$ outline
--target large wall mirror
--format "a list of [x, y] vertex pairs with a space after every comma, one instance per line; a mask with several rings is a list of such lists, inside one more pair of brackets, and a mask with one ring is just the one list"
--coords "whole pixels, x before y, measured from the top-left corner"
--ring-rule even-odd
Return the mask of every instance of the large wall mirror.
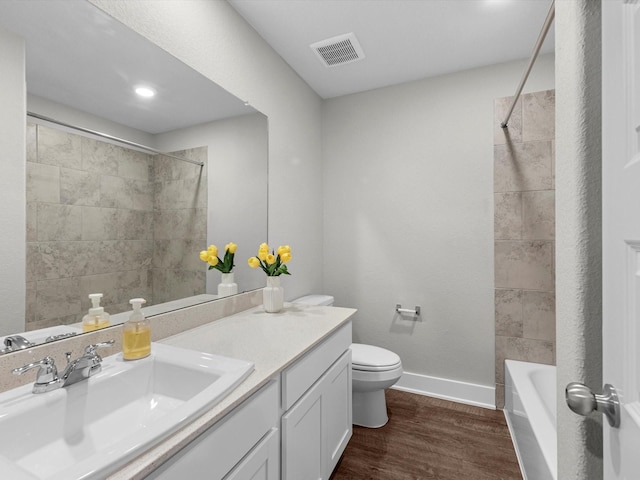
[[[221, 259], [227, 242], [237, 243], [234, 277], [238, 293], [261, 287], [264, 279], [245, 262], [267, 238], [267, 196], [268, 142], [267, 117], [86, 1], [39, 1], [3, 0], [0, 4], [0, 27], [25, 39], [27, 92], [26, 131], [26, 316], [23, 330], [0, 325], [0, 337], [20, 333], [36, 344], [69, 333], [82, 333], [81, 321], [91, 304], [90, 293], [103, 293], [102, 305], [112, 316], [112, 325], [127, 318], [130, 298], [142, 297], [148, 300], [147, 313], [151, 315], [218, 298], [219, 270], [208, 270], [198, 253], [212, 243], [218, 246]], [[136, 96], [135, 87], [148, 86], [156, 93], [152, 98]]]

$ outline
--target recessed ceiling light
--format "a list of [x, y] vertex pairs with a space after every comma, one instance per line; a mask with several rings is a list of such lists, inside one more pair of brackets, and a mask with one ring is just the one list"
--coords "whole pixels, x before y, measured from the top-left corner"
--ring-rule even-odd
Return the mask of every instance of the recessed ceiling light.
[[135, 90], [136, 94], [142, 97], [149, 98], [155, 96], [156, 92], [152, 88], [143, 86], [139, 86], [135, 88]]

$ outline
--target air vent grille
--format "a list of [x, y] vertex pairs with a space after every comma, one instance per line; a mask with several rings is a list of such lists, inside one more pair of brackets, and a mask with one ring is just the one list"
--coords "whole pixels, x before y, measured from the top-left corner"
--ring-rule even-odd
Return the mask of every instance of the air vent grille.
[[354, 62], [363, 59], [365, 56], [361, 46], [353, 33], [349, 33], [315, 43], [310, 46], [325, 66], [330, 67], [341, 65]]

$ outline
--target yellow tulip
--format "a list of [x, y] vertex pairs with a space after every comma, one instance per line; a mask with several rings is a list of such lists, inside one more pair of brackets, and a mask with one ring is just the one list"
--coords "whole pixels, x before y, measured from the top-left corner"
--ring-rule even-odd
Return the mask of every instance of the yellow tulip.
[[207, 261], [209, 265], [213, 266], [217, 265], [219, 261], [216, 255], [209, 255]]
[[269, 247], [267, 243], [262, 243], [259, 247], [259, 252], [267, 252], [269, 251]]
[[287, 252], [286, 252], [282, 254], [281, 253], [280, 258], [282, 263], [286, 263], [290, 261], [291, 259], [291, 254]]
[[200, 252], [199, 257], [203, 262], [207, 262], [208, 260], [209, 252], [205, 250]]
[[268, 252], [266, 251], [259, 251], [257, 256], [260, 260], [265, 261], [268, 255]]
[[225, 247], [225, 250], [230, 252], [231, 254], [235, 254], [237, 247], [237, 245], [236, 244], [231, 242], [232, 243], [228, 243]]
[[290, 253], [291, 251], [291, 250], [290, 246], [286, 245], [287, 246], [279, 246], [277, 250], [277, 254], [281, 256], [285, 253]]
[[270, 265], [275, 263], [276, 259], [276, 257], [272, 254], [267, 254], [265, 259], [266, 263]]
[[212, 244], [212, 245], [209, 246], [207, 250], [210, 256], [211, 255], [217, 256], [218, 252], [218, 250], [217, 246]]
[[259, 267], [260, 263], [260, 261], [255, 257], [250, 257], [248, 260], [248, 264], [251, 268], [255, 268]]

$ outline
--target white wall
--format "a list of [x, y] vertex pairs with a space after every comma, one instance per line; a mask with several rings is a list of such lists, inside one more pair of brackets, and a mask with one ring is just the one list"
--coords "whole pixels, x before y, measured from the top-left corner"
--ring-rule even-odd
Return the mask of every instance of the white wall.
[[0, 103], [2, 110], [0, 117], [0, 146], [2, 169], [0, 177], [0, 205], [4, 206], [0, 211], [0, 263], [4, 272], [0, 279], [0, 298], [2, 302], [2, 311], [0, 325], [0, 335], [24, 331], [25, 305], [26, 208], [26, 120], [24, 114], [26, 106], [25, 61], [25, 43], [20, 37], [0, 29], [0, 63], [2, 70], [0, 77]]
[[[493, 170], [493, 100], [513, 94], [526, 64], [522, 61], [487, 67], [327, 100], [323, 112], [323, 132], [325, 231], [324, 292], [335, 296], [337, 305], [359, 308], [354, 324], [354, 340], [386, 347], [398, 353], [407, 372], [494, 387]], [[529, 92], [554, 88], [554, 57], [548, 55], [539, 58], [525, 89]], [[393, 313], [397, 302], [405, 308], [423, 307], [420, 321], [403, 320]]]
[[[91, 0], [91, 2], [149, 39], [241, 99], [245, 100], [269, 118], [269, 241], [271, 245], [290, 244], [293, 250], [293, 258], [289, 266], [293, 276], [284, 278], [285, 298], [289, 299], [322, 289], [322, 273], [318, 263], [322, 257], [322, 223], [321, 100], [225, 1], [193, 0], [186, 2], [179, 0]], [[244, 256], [238, 255], [238, 262], [247, 260]]]

